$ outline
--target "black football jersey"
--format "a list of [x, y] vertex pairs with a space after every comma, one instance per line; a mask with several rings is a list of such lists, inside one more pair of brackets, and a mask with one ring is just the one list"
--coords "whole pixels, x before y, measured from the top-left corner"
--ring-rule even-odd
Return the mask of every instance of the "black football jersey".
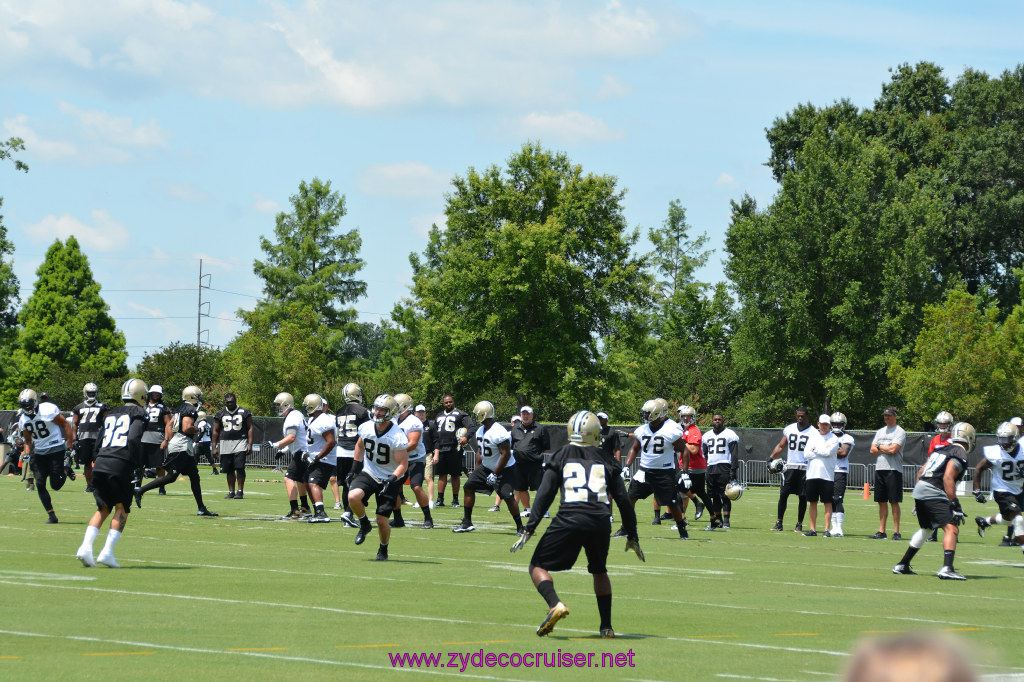
[[134, 404], [127, 404], [107, 410], [101, 425], [98, 438], [96, 463], [98, 470], [103, 470], [102, 459], [118, 460], [136, 465], [140, 460], [140, 442], [148, 420], [147, 409]]
[[368, 408], [357, 403], [349, 403], [341, 407], [336, 414], [337, 436], [337, 443], [340, 448], [346, 450], [354, 450], [358, 437], [358, 427], [371, 419]]
[[94, 405], [90, 405], [84, 402], [78, 404], [72, 410], [72, 416], [78, 418], [76, 437], [80, 440], [89, 440], [97, 438], [103, 415], [110, 407], [104, 403], [97, 401]]
[[172, 433], [183, 433], [183, 421], [185, 417], [191, 417], [194, 425], [198, 420], [198, 411], [196, 407], [187, 402], [181, 404], [172, 417]]
[[147, 415], [145, 430], [148, 432], [159, 432], [162, 436], [164, 429], [164, 416], [170, 414], [170, 410], [162, 402], [155, 405], [148, 405], [144, 408]]
[[220, 425], [219, 440], [239, 440], [248, 438], [248, 433], [251, 420], [251, 415], [250, 411], [242, 407], [237, 407], [235, 411], [231, 412], [224, 407], [216, 414], [215, 419]]
[[470, 432], [475, 431], [473, 422], [470, 415], [458, 408], [454, 408], [450, 413], [440, 412], [435, 419], [434, 448], [440, 451], [453, 451], [458, 448], [456, 434], [458, 428], [465, 427]]
[[940, 490], [944, 489], [943, 479], [949, 461], [957, 461], [959, 465], [959, 471], [955, 481], [961, 480], [966, 472], [968, 465], [967, 454], [964, 448], [958, 444], [950, 443], [934, 450], [927, 459], [919, 481], [929, 483]]
[[558, 474], [561, 480], [559, 516], [566, 514], [587, 516], [607, 520], [609, 514], [612, 497], [612, 487], [623, 485], [620, 476], [620, 467], [594, 446], [565, 445], [553, 454], [547, 468]]

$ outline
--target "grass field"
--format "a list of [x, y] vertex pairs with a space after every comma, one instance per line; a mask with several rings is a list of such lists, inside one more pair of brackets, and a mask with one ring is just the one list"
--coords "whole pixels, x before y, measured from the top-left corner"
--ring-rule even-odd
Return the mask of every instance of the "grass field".
[[[448, 653], [568, 653], [621, 654], [622, 668], [528, 668], [524, 667], [406, 668], [406, 675], [473, 679], [704, 680], [720, 679], [837, 680], [857, 643], [866, 636], [924, 629], [953, 632], [966, 643], [980, 672], [991, 679], [1024, 679], [1024, 649], [1020, 645], [1024, 559], [1018, 549], [998, 547], [997, 527], [982, 541], [970, 523], [961, 535], [956, 567], [970, 578], [965, 582], [940, 581], [941, 546], [929, 542], [913, 563], [919, 576], [897, 576], [890, 573], [906, 543], [866, 539], [877, 527], [877, 506], [851, 491], [847, 498], [846, 539], [807, 538], [793, 532], [795, 504], [791, 505], [784, 534], [771, 532], [778, 489], [750, 490], [735, 505], [731, 532], [703, 533], [704, 521], [693, 523], [690, 542], [675, 541], [669, 524], [652, 528], [650, 502], [638, 502], [645, 565], [613, 539], [609, 567], [614, 593], [615, 640], [597, 640], [598, 616], [585, 561], [569, 573], [556, 574], [555, 587], [572, 612], [548, 638], [534, 634], [547, 609], [525, 572], [536, 538], [519, 554], [508, 553], [515, 536], [507, 513], [487, 513], [490, 501], [478, 499], [475, 534], [451, 534], [462, 510], [435, 509], [436, 530], [421, 530], [419, 509], [404, 508], [410, 527], [393, 532], [390, 562], [376, 563], [376, 532], [360, 547], [353, 546], [354, 531], [340, 523], [312, 524], [277, 520], [287, 509], [283, 484], [267, 472], [251, 471], [244, 500], [224, 500], [225, 482], [204, 470], [203, 483], [208, 505], [220, 518], [197, 518], [187, 482], [174, 483], [166, 497], [147, 494], [143, 510], [134, 510], [116, 553], [123, 569], [85, 568], [73, 557], [94, 506], [81, 477], [53, 496], [60, 523], [48, 526], [38, 498], [15, 477], [0, 477], [3, 541], [0, 550], [0, 679], [309, 679], [317, 677], [369, 680], [395, 675], [389, 653], [443, 652], [442, 666], [452, 661]], [[967, 514], [995, 513], [995, 507], [964, 500]], [[909, 537], [917, 519], [907, 514], [904, 534]]]

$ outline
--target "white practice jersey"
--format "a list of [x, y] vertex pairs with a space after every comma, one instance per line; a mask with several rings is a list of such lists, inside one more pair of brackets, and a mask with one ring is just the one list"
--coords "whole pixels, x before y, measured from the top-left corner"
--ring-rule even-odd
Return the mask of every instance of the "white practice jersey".
[[308, 444], [308, 439], [305, 419], [299, 411], [291, 408], [285, 417], [283, 427], [283, 432], [286, 437], [290, 432], [294, 432], [295, 440], [287, 446], [292, 455], [305, 451]]
[[992, 465], [992, 474], [991, 487], [993, 492], [1004, 492], [1019, 496], [1024, 488], [1024, 439], [1018, 442], [1016, 455], [1005, 452], [999, 445], [991, 445], [983, 447], [983, 455]]
[[667, 418], [657, 432], [652, 431], [650, 424], [643, 424], [636, 430], [635, 435], [640, 447], [640, 466], [648, 470], [669, 469], [674, 468], [675, 454], [673, 444], [683, 437], [683, 431], [679, 424], [673, 420]]
[[35, 415], [31, 417], [23, 413], [19, 419], [18, 426], [19, 431], [29, 431], [33, 440], [33, 446], [36, 451], [45, 451], [55, 449], [65, 443], [65, 435], [63, 431], [54, 421], [60, 415], [60, 411], [56, 404], [49, 402], [43, 402], [38, 404]]
[[835, 469], [835, 473], [848, 473], [849, 471], [850, 459], [853, 453], [855, 442], [854, 436], [844, 432], [843, 435], [838, 437], [840, 446], [845, 444], [850, 446], [847, 456], [842, 458], [838, 458]]
[[787, 469], [806, 469], [807, 464], [804, 454], [805, 449], [808, 439], [813, 435], [818, 433], [817, 427], [809, 425], [803, 430], [799, 429], [797, 423], [793, 423], [784, 428], [783, 435], [787, 443]]
[[[501, 456], [498, 446], [502, 443], [507, 443], [511, 446], [511, 434], [499, 423], [495, 420], [489, 429], [485, 430], [484, 425], [478, 428], [475, 435], [477, 446], [481, 455], [481, 465], [493, 471]], [[505, 465], [505, 469], [515, 464], [514, 454], [510, 453], [509, 459]]]
[[423, 440], [423, 436], [424, 426], [422, 421], [413, 414], [410, 414], [401, 422], [400, 427], [408, 438], [414, 432], [419, 432], [420, 436], [419, 441], [415, 447], [407, 452], [409, 462], [420, 461], [425, 460], [426, 454], [426, 449]]
[[202, 443], [211, 443], [212, 437], [211, 439], [212, 427], [207, 419], [203, 419], [196, 421], [197, 435], [196, 433], [197, 442]]
[[[326, 433], [336, 433], [336, 424], [334, 415], [322, 411], [315, 419], [306, 422], [306, 444], [305, 452], [311, 456], [319, 456], [326, 444]], [[328, 464], [336, 465], [336, 448], [330, 448], [321, 461]]]
[[738, 443], [738, 436], [731, 428], [724, 428], [721, 432], [716, 434], [714, 431], [708, 431], [703, 434], [702, 439], [702, 446], [707, 458], [707, 466], [710, 467], [719, 464], [731, 465], [731, 451], [729, 447], [731, 443]]
[[807, 464], [807, 479], [819, 479], [833, 481], [837, 460], [837, 455], [840, 443], [839, 438], [830, 432], [824, 435], [817, 431], [809, 437], [803, 454]]
[[388, 430], [381, 434], [376, 433], [376, 423], [369, 421], [359, 425], [358, 433], [365, 449], [364, 456], [364, 470], [380, 481], [393, 473], [397, 467], [394, 456], [397, 451], [406, 451], [408, 446], [408, 440], [403, 430], [393, 421], [388, 422]]

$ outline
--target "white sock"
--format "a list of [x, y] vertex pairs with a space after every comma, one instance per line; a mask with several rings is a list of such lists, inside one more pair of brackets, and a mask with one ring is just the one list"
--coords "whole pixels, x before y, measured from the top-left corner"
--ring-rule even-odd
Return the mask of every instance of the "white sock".
[[994, 525], [1000, 525], [1006, 523], [1003, 518], [1001, 514], [997, 514], [990, 518], [990, 523]]
[[925, 539], [931, 534], [922, 528], [919, 528], [912, 537], [909, 543], [910, 546], [916, 549], [920, 549], [925, 542]]
[[119, 539], [122, 533], [118, 531], [111, 529], [107, 536], [106, 541], [101, 553], [106, 554], [113, 554], [113, 550]]
[[99, 528], [89, 525], [86, 529], [83, 541], [81, 545], [82, 549], [88, 549], [91, 553], [94, 542], [98, 535]]

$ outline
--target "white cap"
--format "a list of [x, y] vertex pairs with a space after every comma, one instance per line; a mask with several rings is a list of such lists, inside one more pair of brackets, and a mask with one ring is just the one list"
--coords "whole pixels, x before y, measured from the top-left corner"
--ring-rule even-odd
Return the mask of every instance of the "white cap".
[[515, 415], [511, 417], [510, 423], [521, 422], [522, 420], [520, 416], [519, 415]]
[[525, 406], [524, 406], [520, 409], [520, 413], [528, 413], [533, 414], [533, 408], [527, 405]]
[[149, 388], [149, 393], [158, 393], [163, 394], [163, 390], [161, 386], [159, 385], [154, 385]]
[[831, 424], [831, 419], [829, 415], [827, 414], [821, 414], [818, 419], [818, 423], [820, 424], [824, 423], [829, 424]]
[[1024, 421], [1022, 421], [1021, 417], [1015, 417], [1011, 418], [1010, 423], [1016, 426], [1020, 427], [1024, 425]]
[[600, 419], [606, 419], [606, 420], [610, 417], [604, 412], [599, 412], [595, 415]]
[[413, 412], [426, 411], [425, 405], [421, 404], [417, 404]]

